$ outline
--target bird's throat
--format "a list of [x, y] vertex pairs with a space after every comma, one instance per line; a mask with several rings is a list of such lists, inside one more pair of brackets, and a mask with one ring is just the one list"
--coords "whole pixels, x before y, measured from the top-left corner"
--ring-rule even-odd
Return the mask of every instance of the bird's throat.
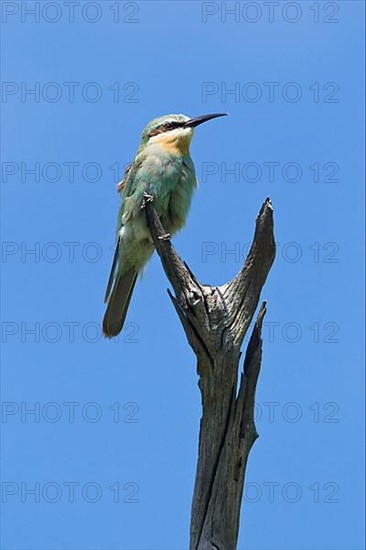
[[159, 135], [154, 138], [155, 143], [157, 143], [167, 152], [174, 155], [185, 155], [189, 153], [189, 148], [193, 133], [194, 132], [176, 132], [167, 132]]

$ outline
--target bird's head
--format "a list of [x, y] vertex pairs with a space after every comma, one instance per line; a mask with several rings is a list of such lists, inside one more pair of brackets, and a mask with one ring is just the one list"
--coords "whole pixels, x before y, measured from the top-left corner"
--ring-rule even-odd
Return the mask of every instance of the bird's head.
[[194, 128], [203, 123], [214, 118], [225, 116], [227, 113], [215, 113], [192, 118], [182, 114], [172, 114], [159, 117], [150, 122], [145, 128], [142, 135], [141, 148], [150, 145], [157, 144], [163, 147], [164, 149], [183, 154], [188, 153], [190, 142], [194, 132]]

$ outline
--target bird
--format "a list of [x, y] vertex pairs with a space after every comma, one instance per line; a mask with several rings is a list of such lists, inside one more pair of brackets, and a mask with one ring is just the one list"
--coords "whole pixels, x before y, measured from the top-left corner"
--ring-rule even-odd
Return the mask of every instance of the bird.
[[123, 178], [117, 187], [122, 200], [118, 215], [115, 251], [104, 300], [107, 305], [102, 325], [104, 337], [111, 338], [117, 336], [122, 330], [137, 277], [143, 270], [154, 251], [154, 246], [147, 224], [145, 211], [141, 208], [144, 197], [148, 193], [153, 199], [154, 207], [166, 232], [172, 236], [185, 225], [193, 193], [197, 186], [195, 168], [190, 155], [189, 146], [196, 127], [212, 119], [227, 115], [227, 113], [214, 113], [191, 118], [182, 114], [171, 114], [158, 117], [151, 121], [143, 130], [141, 141], [134, 160], [127, 168]]

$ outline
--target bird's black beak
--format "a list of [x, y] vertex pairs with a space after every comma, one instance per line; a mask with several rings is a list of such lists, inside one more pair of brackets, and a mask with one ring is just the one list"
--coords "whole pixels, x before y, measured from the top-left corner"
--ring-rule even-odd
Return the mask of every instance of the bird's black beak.
[[212, 114], [202, 115], [191, 119], [184, 124], [184, 127], [197, 127], [197, 126], [214, 118], [225, 116], [229, 116], [228, 115], [227, 113], [214, 113], [216, 114]]

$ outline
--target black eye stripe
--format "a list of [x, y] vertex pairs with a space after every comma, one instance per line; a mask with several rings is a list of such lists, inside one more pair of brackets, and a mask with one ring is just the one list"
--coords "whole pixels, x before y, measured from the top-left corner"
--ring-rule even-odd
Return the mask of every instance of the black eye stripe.
[[179, 127], [179, 123], [175, 122], [169, 122], [162, 125], [162, 128], [166, 130], [171, 130], [176, 128]]
[[151, 137], [159, 134], [168, 131], [184, 126], [185, 122], [181, 122], [176, 121], [172, 122], [166, 122], [162, 124], [157, 128], [150, 133], [149, 137]]

